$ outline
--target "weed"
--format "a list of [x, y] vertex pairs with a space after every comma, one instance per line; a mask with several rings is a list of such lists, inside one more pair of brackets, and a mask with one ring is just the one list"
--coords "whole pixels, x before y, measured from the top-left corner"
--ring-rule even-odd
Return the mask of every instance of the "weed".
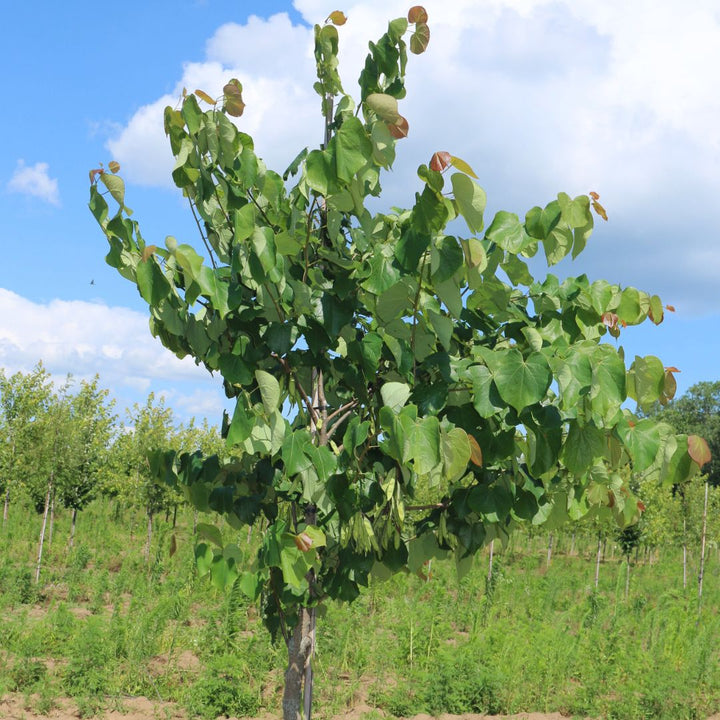
[[212, 720], [219, 716], [229, 716], [247, 717], [256, 715], [260, 707], [260, 695], [258, 689], [248, 683], [249, 670], [236, 656], [224, 655], [210, 660], [206, 670], [190, 688], [186, 697], [186, 705], [189, 713], [200, 716], [206, 720]]

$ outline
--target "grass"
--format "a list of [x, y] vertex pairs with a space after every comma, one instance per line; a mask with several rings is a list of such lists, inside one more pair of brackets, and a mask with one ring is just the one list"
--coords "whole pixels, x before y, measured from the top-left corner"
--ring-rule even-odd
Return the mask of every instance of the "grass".
[[[420, 714], [560, 712], [569, 716], [636, 720], [640, 718], [704, 718], [720, 709], [720, 567], [714, 553], [706, 565], [704, 610], [698, 617], [695, 587], [682, 588], [678, 554], [666, 550], [658, 563], [633, 566], [629, 596], [625, 598], [625, 564], [619, 559], [605, 561], [595, 590], [591, 542], [586, 557], [557, 554], [547, 569], [544, 548], [531, 552], [521, 536], [524, 552], [510, 549], [495, 556], [493, 579], [487, 582], [487, 556], [480, 556], [473, 570], [459, 582], [452, 566], [434, 562], [430, 581], [405, 575], [374, 583], [352, 606], [328, 605], [318, 627], [314, 716], [325, 720], [363, 702], [372, 708], [367, 718]], [[143, 519], [129, 510], [118, 514], [110, 501], [97, 502], [80, 516], [74, 549], [67, 548], [68, 519], [59, 516], [39, 585], [34, 584], [33, 564], [38, 520], [31, 510], [13, 506], [3, 539], [6, 551], [0, 562], [0, 693], [22, 693], [35, 713], [47, 714], [63, 696], [73, 698], [81, 716], [92, 716], [132, 695], [173, 702], [185, 707], [188, 717], [249, 716], [279, 709], [285, 651], [271, 643], [255, 610], [237, 590], [222, 596], [196, 578], [192, 562], [192, 516], [182, 517], [175, 532], [178, 552], [169, 554], [172, 531], [160, 518], [150, 564], [143, 562]]]

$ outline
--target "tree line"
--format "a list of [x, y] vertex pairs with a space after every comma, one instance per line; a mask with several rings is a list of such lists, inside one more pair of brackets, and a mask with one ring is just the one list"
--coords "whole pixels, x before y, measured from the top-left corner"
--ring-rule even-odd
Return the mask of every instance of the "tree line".
[[149, 462], [149, 452], [158, 448], [192, 452], [221, 453], [223, 445], [218, 429], [204, 421], [198, 425], [193, 418], [187, 423], [178, 422], [162, 397], [150, 393], [143, 404], [135, 404], [119, 416], [109, 390], [101, 387], [98, 375], [91, 380], [76, 380], [71, 376], [56, 382], [41, 362], [29, 373], [17, 372], [10, 375], [0, 368], [0, 492], [3, 498], [3, 527], [7, 522], [12, 502], [28, 501], [41, 517], [35, 578], [39, 580], [45, 539], [52, 538], [55, 510], [59, 506], [70, 511], [72, 516], [69, 544], [73, 544], [78, 513], [98, 496], [113, 498], [120, 504], [142, 508], [147, 515], [147, 537], [144, 553], [149, 555], [154, 517], [159, 513], [174, 514], [184, 498], [178, 491], [159, 481]]

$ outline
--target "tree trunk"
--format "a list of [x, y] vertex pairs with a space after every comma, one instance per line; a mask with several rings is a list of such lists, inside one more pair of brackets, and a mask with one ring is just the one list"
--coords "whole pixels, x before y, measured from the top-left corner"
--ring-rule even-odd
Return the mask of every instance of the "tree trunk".
[[173, 510], [172, 530], [176, 528], [177, 510], [178, 506], [175, 503]]
[[702, 528], [699, 571], [698, 582], [698, 595], [699, 607], [701, 606], [703, 589], [704, 566], [705, 558], [706, 537], [707, 523], [708, 500], [709, 490], [709, 484], [706, 480], [705, 485], [704, 504], [703, 509]]
[[595, 575], [595, 588], [597, 588], [599, 584], [599, 572], [602, 555], [602, 548], [603, 546], [601, 533], [598, 533], [598, 540], [596, 560]]
[[630, 576], [630, 560], [629, 555], [626, 558], [626, 571], [625, 594], [626, 602], [629, 596]]
[[147, 537], [144, 552], [146, 563], [149, 563], [150, 555], [150, 551], [152, 535], [152, 524], [153, 516], [152, 512], [149, 507], [147, 510]]
[[52, 491], [52, 473], [51, 475], [48, 484], [44, 508], [43, 520], [39, 540], [39, 547], [35, 579], [36, 584], [39, 583], [44, 542], [50, 504]]
[[552, 556], [553, 536], [551, 532], [549, 535], [547, 551], [546, 568], [550, 567]]
[[572, 556], [575, 554], [575, 550], [576, 534], [574, 531], [571, 536], [571, 541], [570, 556]]
[[9, 500], [10, 494], [9, 485], [6, 490], [4, 502], [3, 525], [5, 525], [7, 521], [8, 517]]
[[[283, 709], [283, 720], [303, 720], [303, 710], [306, 720], [310, 720], [310, 710], [312, 699], [312, 659], [315, 631], [315, 609], [301, 607], [298, 622], [287, 642], [288, 654], [288, 663], [286, 671], [282, 705]], [[303, 687], [305, 691], [303, 704]]]
[[54, 513], [55, 505], [55, 494], [54, 490], [51, 494], [50, 505], [50, 523], [48, 537], [48, 544], [52, 546], [53, 533], [54, 529], [54, 525], [55, 511]]
[[76, 528], [77, 509], [73, 508], [72, 514], [71, 525], [71, 530], [69, 542], [69, 545], [71, 548], [74, 547], [74, 540]]

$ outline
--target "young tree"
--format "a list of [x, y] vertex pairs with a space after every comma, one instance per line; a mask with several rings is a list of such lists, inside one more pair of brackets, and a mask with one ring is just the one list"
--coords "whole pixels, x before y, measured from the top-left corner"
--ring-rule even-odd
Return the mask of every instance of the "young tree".
[[72, 518], [69, 545], [73, 546], [76, 526], [77, 514], [95, 497], [100, 485], [100, 477], [105, 471], [111, 441], [116, 432], [116, 417], [113, 413], [114, 400], [109, 399], [109, 391], [99, 387], [99, 379], [96, 375], [91, 382], [81, 381], [79, 392], [69, 398], [69, 430], [71, 434], [71, 456], [67, 474], [58, 488], [58, 495], [63, 506], [72, 510]]
[[7, 522], [11, 494], [24, 488], [28, 479], [37, 473], [38, 465], [38, 449], [42, 446], [43, 425], [41, 421], [47, 410], [52, 392], [51, 377], [40, 362], [28, 375], [19, 371], [8, 378], [0, 368], [0, 486], [4, 491], [3, 525]]
[[[241, 82], [229, 80], [219, 101], [200, 90], [184, 96], [179, 109], [166, 108], [164, 125], [177, 161], [172, 175], [198, 222], [205, 259], [190, 244], [168, 237], [163, 248], [145, 242], [125, 203], [125, 189], [115, 164], [92, 171], [90, 208], [111, 244], [107, 262], [133, 283], [150, 307], [151, 331], [171, 350], [223, 375], [225, 391], [237, 404], [223, 425], [227, 444], [243, 452], [238, 459], [223, 465], [216, 457], [157, 455], [155, 472], [177, 478], [196, 507], [220, 513], [235, 528], [264, 516], [267, 523], [254, 567], [240, 574], [236, 550], [213, 526], [198, 526], [208, 541], [197, 546], [198, 566], [220, 585], [237, 581], [251, 597], [260, 598], [269, 630], [281, 633], [289, 649], [282, 710], [286, 720], [294, 720], [310, 714], [315, 607], [327, 598], [352, 601], [373, 572], [417, 571], [429, 558], [454, 556], [461, 569], [493, 538], [504, 539], [523, 520], [554, 527], [569, 518], [604, 511], [625, 526], [641, 512], [628, 482], [639, 473], [669, 482], [697, 471], [686, 436], [675, 436], [666, 423], [636, 417], [622, 407], [628, 396], [647, 406], [666, 392], [666, 374], [658, 358], [638, 356], [627, 371], [622, 351], [600, 339], [649, 318], [659, 324], [664, 311], [659, 297], [586, 277], [534, 280], [526, 259], [542, 249], [549, 265], [582, 251], [593, 229], [592, 209], [604, 215], [595, 195], [572, 198], [565, 194], [521, 218], [503, 210], [484, 228], [485, 195], [468, 163], [442, 150], [418, 169], [419, 189], [410, 208], [374, 213], [382, 172], [393, 165], [396, 144], [410, 129], [400, 110], [408, 54], [424, 52], [430, 38], [425, 10], [416, 5], [369, 48], [356, 99], [344, 91], [337, 71], [340, 11], [315, 28], [315, 53], [325, 140], [321, 148], [301, 151], [282, 176], [266, 167], [255, 153], [252, 139], [232, 122], [244, 111]], [[446, 229], [458, 218], [469, 232], [461, 238]], [[103, 187], [119, 206], [111, 216]]]

